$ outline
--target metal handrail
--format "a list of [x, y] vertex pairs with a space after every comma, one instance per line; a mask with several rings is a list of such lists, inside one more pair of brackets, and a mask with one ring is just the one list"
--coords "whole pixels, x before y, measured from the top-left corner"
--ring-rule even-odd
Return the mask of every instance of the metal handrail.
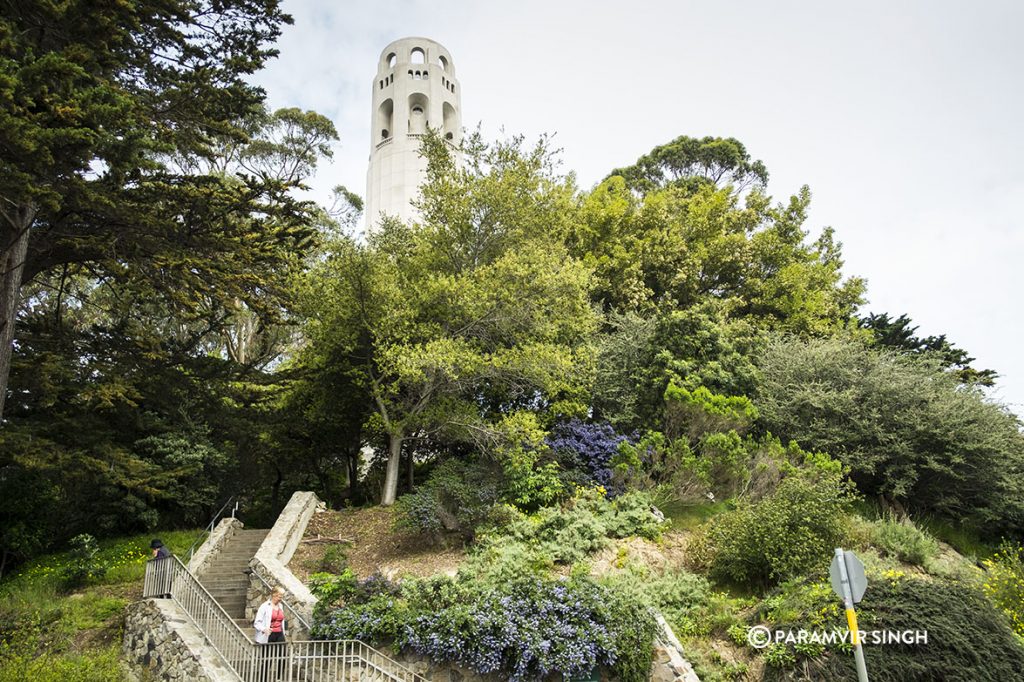
[[239, 507], [239, 502], [235, 496], [231, 496], [214, 516], [211, 521], [204, 529], [204, 533], [197, 538], [192, 544], [188, 550], [189, 563], [190, 565], [196, 548], [212, 533], [220, 516], [230, 504], [234, 501], [234, 506], [232, 509], [231, 516], [233, 519]]
[[[290, 605], [287, 601], [282, 598], [280, 603], [291, 612], [303, 627], [307, 633], [311, 632], [311, 628], [309, 624], [294, 607]], [[259, 579], [268, 590], [272, 590], [273, 586], [256, 571], [251, 568], [249, 568], [246, 573]]]
[[147, 560], [143, 597], [167, 595], [178, 604], [203, 635], [211, 646], [234, 673], [245, 680], [239, 667], [244, 668], [244, 661], [252, 658], [248, 650], [252, 642], [249, 637], [178, 558], [173, 556]]
[[181, 608], [233, 674], [243, 682], [269, 682], [276, 679], [285, 682], [333, 682], [339, 679], [349, 679], [351, 673], [368, 668], [391, 682], [427, 682], [426, 678], [420, 676], [386, 655], [358, 640], [307, 640], [264, 645], [254, 643], [176, 556], [147, 560], [144, 582], [143, 597], [169, 597]]

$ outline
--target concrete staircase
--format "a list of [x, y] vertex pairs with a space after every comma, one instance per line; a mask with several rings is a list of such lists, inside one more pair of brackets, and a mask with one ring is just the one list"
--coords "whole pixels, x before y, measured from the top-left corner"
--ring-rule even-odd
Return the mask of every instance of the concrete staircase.
[[202, 585], [236, 623], [251, 637], [253, 633], [252, 622], [245, 614], [247, 592], [249, 584], [249, 578], [246, 572], [250, 561], [259, 548], [269, 531], [265, 529], [244, 529], [238, 531], [226, 542], [225, 546], [199, 578]]

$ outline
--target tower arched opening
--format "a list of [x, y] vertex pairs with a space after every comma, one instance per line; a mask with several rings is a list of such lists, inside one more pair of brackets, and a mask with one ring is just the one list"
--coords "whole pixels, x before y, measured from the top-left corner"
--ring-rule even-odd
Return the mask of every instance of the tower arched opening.
[[425, 53], [423, 49], [418, 47], [412, 49], [410, 56], [410, 62], [413, 64], [424, 64], [426, 61], [425, 57]]
[[380, 141], [388, 139], [394, 129], [393, 123], [394, 107], [393, 100], [389, 98], [382, 102], [378, 110], [376, 127], [380, 132]]
[[428, 110], [428, 100], [426, 95], [422, 93], [414, 93], [409, 96], [409, 111], [408, 132], [411, 134], [421, 135], [426, 133], [429, 123], [427, 114]]
[[458, 133], [459, 123], [458, 117], [455, 109], [452, 104], [446, 101], [442, 105], [443, 121], [443, 130], [445, 139], [453, 141]]

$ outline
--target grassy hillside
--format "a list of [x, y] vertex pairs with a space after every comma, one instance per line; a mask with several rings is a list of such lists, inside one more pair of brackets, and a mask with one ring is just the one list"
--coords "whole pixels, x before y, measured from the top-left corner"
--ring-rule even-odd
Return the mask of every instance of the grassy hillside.
[[[752, 625], [825, 630], [845, 628], [841, 606], [829, 587], [827, 574], [815, 569], [779, 582], [755, 586], [729, 581], [709, 570], [701, 542], [709, 527], [734, 507], [732, 502], [664, 504], [666, 523], [658, 536], [614, 533], [599, 537], [602, 524], [592, 515], [606, 513], [578, 502], [551, 518], [551, 511], [503, 522], [464, 548], [456, 535], [425, 537], [402, 529], [399, 510], [367, 508], [317, 514], [290, 568], [305, 577], [317, 570], [337, 574], [336, 581], [318, 575], [312, 582], [331, 589], [321, 595], [340, 599], [346, 605], [328, 618], [325, 633], [336, 635], [359, 624], [361, 636], [383, 644], [400, 642], [403, 623], [417, 628], [437, 605], [428, 596], [455, 590], [465, 599], [504, 588], [508, 580], [563, 578], [584, 575], [631, 602], [657, 607], [672, 625], [703, 681], [844, 679], [854, 671], [848, 649], [773, 646], [765, 650], [754, 649], [745, 638]], [[877, 647], [870, 652], [874, 669], [885, 679], [902, 679], [918, 666], [967, 672], [971, 648], [988, 647], [986, 670], [1015, 665], [1024, 655], [1004, 616], [1015, 617], [1013, 585], [1008, 583], [1005, 600], [994, 586], [999, 574], [1016, 581], [1011, 563], [992, 564], [995, 548], [975, 542], [958, 551], [945, 540], [963, 540], [941, 531], [950, 529], [881, 513], [874, 505], [861, 504], [840, 518], [840, 544], [857, 552], [866, 565], [871, 586], [860, 611], [867, 629], [896, 627], [931, 630], [937, 640], [922, 648]], [[947, 636], [947, 630], [962, 622], [966, 644]], [[979, 560], [986, 560], [988, 572], [982, 570]], [[390, 581], [402, 579], [405, 589]], [[366, 628], [367, 621], [384, 625]]]
[[[119, 682], [124, 679], [119, 660], [124, 607], [141, 596], [142, 583], [151, 537], [160, 537], [173, 552], [185, 553], [202, 531], [187, 531], [159, 531], [144, 535], [111, 539], [99, 542], [94, 554], [84, 556], [71, 550], [34, 559], [0, 582], [0, 682]], [[93, 575], [76, 580], [74, 576], [89, 572]]]

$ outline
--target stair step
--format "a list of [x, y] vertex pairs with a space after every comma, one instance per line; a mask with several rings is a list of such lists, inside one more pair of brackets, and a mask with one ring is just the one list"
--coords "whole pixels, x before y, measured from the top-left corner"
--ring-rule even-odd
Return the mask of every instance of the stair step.
[[247, 595], [247, 591], [244, 589], [239, 589], [235, 590], [208, 591], [213, 598], [219, 601], [225, 601], [244, 600]]
[[243, 550], [241, 549], [237, 550], [233, 549], [225, 549], [214, 557], [214, 560], [249, 558], [255, 555], [256, 550]]
[[202, 584], [210, 594], [215, 596], [219, 594], [229, 595], [234, 594], [246, 594], [249, 585], [244, 584], [218, 585], [212, 585], [205, 583]]
[[250, 639], [254, 638], [255, 631], [252, 620], [245, 618], [235, 618], [234, 621], [239, 627], [244, 632], [248, 635]]
[[207, 574], [211, 572], [228, 573], [244, 573], [248, 566], [248, 562], [230, 563], [216, 563], [216, 562], [211, 565]]
[[246, 601], [244, 597], [239, 597], [237, 598], [232, 598], [228, 599], [226, 598], [216, 599], [219, 605], [226, 611], [230, 613], [234, 611], [240, 612], [245, 609]]
[[225, 577], [219, 577], [211, 576], [207, 574], [200, 579], [201, 583], [208, 588], [221, 586], [226, 587], [232, 587], [246, 585], [250, 582], [247, 576], [243, 574], [235, 576]]

